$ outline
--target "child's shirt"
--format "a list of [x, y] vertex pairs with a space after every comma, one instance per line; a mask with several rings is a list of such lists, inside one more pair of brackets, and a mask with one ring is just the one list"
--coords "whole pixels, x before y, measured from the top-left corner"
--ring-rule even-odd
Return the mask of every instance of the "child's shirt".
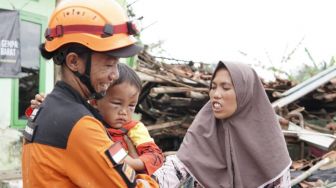
[[118, 129], [108, 128], [108, 132], [109, 132], [114, 142], [120, 142], [127, 151], [128, 149], [127, 145], [123, 137], [126, 135], [129, 137], [136, 149], [140, 159], [143, 161], [146, 169], [146, 173], [150, 175], [154, 173], [157, 169], [161, 167], [163, 163], [164, 157], [161, 150], [155, 143], [153, 139], [150, 135], [147, 129], [143, 123], [136, 121], [132, 121], [122, 126], [124, 127]]

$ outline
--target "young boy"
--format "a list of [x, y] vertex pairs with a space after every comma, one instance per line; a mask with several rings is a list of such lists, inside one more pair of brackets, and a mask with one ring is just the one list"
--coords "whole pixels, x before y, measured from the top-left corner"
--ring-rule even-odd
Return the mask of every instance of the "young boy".
[[[126, 157], [124, 162], [128, 164], [138, 172], [144, 172], [151, 175], [160, 167], [162, 166], [164, 157], [161, 150], [155, 143], [144, 124], [138, 121], [131, 120], [138, 101], [138, 98], [142, 88], [141, 81], [133, 69], [124, 64], [118, 63], [119, 77], [108, 89], [106, 94], [103, 98], [96, 100], [91, 100], [90, 102], [92, 106], [96, 107], [102, 116], [106, 124], [111, 128], [106, 129], [114, 142], [120, 142], [129, 155]], [[38, 107], [39, 103], [43, 101], [44, 95], [37, 95], [34, 100], [31, 101], [31, 107], [34, 108]], [[26, 115], [30, 115], [31, 108], [26, 111]]]

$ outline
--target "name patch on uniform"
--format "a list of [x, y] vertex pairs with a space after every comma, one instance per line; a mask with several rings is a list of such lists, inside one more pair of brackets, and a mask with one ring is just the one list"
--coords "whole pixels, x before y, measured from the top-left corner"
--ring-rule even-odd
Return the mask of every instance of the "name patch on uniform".
[[35, 120], [35, 118], [38, 112], [39, 112], [39, 108], [35, 108], [32, 112], [32, 113], [29, 118], [31, 118], [34, 122]]
[[112, 162], [114, 166], [115, 165], [120, 164], [127, 155], [127, 153], [125, 149], [123, 148], [121, 143], [119, 142], [114, 143], [106, 152], [105, 152]]
[[122, 167], [122, 170], [124, 174], [130, 182], [134, 182], [136, 173], [135, 174], [135, 170], [131, 167], [125, 163], [124, 163]]
[[127, 185], [127, 187], [131, 188], [135, 187], [136, 182], [135, 181], [135, 176], [136, 174], [134, 169], [125, 163], [123, 163], [124, 158], [127, 156], [127, 152], [126, 151], [122, 146], [121, 142], [115, 142], [110, 148], [105, 151], [106, 154], [111, 161], [115, 168], [121, 176]]

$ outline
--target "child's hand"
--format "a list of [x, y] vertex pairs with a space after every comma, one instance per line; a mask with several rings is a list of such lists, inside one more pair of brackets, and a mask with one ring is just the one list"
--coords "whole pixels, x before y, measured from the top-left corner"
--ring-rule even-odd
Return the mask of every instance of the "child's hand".
[[136, 148], [133, 143], [127, 135], [125, 135], [124, 138], [124, 140], [128, 147], [128, 155], [133, 158], [137, 158], [140, 156], [138, 156]]
[[31, 104], [31, 108], [34, 109], [39, 107], [43, 101], [45, 97], [46, 96], [42, 93], [38, 94], [36, 94], [34, 100], [33, 98], [30, 102]]
[[138, 158], [132, 158], [132, 157], [128, 155], [124, 160], [124, 163], [128, 164], [130, 166], [135, 170], [138, 172], [145, 170], [145, 168], [144, 164], [142, 160]]

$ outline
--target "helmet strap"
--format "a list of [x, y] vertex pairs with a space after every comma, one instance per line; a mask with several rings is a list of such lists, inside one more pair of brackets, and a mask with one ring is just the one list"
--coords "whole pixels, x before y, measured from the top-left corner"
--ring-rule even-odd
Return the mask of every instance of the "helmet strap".
[[88, 57], [87, 55], [85, 70], [84, 74], [81, 74], [77, 71], [73, 71], [73, 72], [80, 80], [89, 90], [91, 94], [90, 99], [101, 99], [104, 95], [105, 94], [101, 93], [96, 92], [96, 91], [92, 85], [90, 78], [91, 67], [92, 61], [91, 62], [92, 53], [90, 52], [88, 52]]

